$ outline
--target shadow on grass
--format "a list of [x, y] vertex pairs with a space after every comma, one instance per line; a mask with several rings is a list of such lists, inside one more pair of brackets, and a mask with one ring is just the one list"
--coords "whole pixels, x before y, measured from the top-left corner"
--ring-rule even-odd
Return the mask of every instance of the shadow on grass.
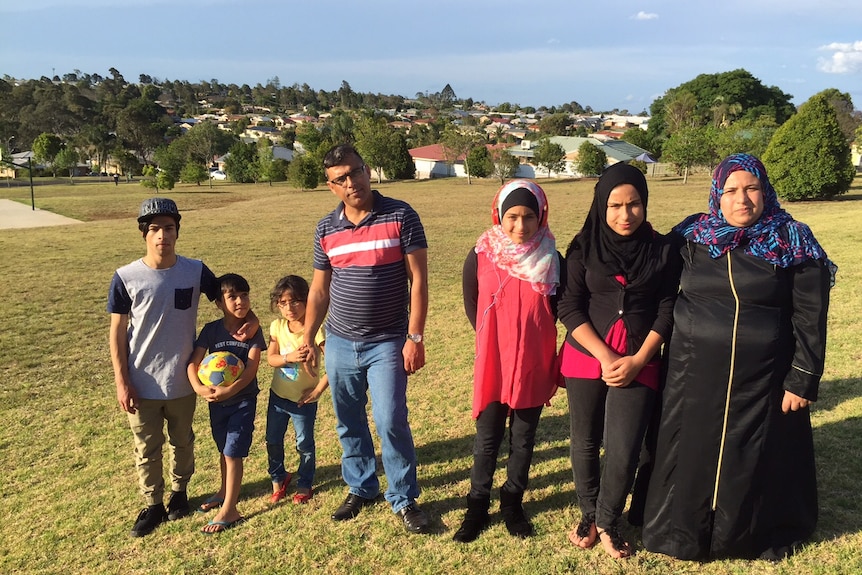
[[[820, 520], [813, 538], [813, 542], [826, 542], [862, 531], [862, 493], [857, 481], [862, 472], [862, 417], [850, 417], [813, 428], [818, 471], [818, 490], [820, 502]], [[541, 417], [538, 431], [526, 507], [528, 514], [551, 512], [563, 512], [576, 505], [572, 475], [568, 462], [569, 419], [566, 413]], [[430, 490], [469, 480], [473, 435], [428, 443], [416, 448], [420, 463], [444, 463], [457, 458], [464, 460], [464, 466], [450, 472], [420, 477], [420, 484]], [[816, 405], [817, 409], [830, 410], [844, 402], [860, 397], [859, 379], [824, 382], [824, 392]], [[434, 516], [441, 516], [449, 512], [465, 509], [465, 493], [457, 496], [441, 498], [427, 502]], [[495, 475], [495, 486], [501, 485], [505, 477], [507, 444], [504, 439]], [[538, 464], [564, 459], [564, 465], [551, 465], [556, 471], [539, 474], [535, 471]], [[492, 510], [496, 504], [496, 492], [492, 496]], [[539, 491], [551, 493], [539, 496]]]
[[[815, 541], [830, 541], [845, 535], [857, 534], [862, 530], [862, 492], [859, 488], [859, 479], [862, 475], [862, 417], [854, 416], [819, 425], [814, 428], [814, 440], [817, 465], [820, 515]], [[842, 403], [862, 397], [859, 378], [825, 381], [821, 384], [820, 397], [814, 405], [815, 411], [829, 411], [839, 408]]]
[[[556, 415], [543, 415], [539, 424], [530, 477], [530, 490], [539, 490], [552, 486], [566, 486], [565, 492], [573, 492], [572, 474], [568, 465], [568, 450], [569, 422], [567, 413]], [[420, 476], [420, 486], [429, 491], [443, 489], [453, 484], [469, 480], [473, 446], [474, 434], [431, 442], [416, 447], [417, 457], [421, 465], [440, 463], [448, 463], [454, 460], [463, 460], [464, 464], [448, 472]], [[466, 492], [457, 496], [439, 498], [428, 502], [433, 514], [438, 515], [465, 508]], [[573, 493], [565, 493], [539, 499], [532, 499], [530, 505], [535, 512], [564, 507], [572, 502]], [[508, 434], [501, 443], [494, 483], [498, 488], [505, 481], [508, 446]], [[564, 458], [566, 462], [564, 469], [560, 471], [539, 475], [534, 471], [537, 464], [559, 459]], [[495, 492], [492, 499], [496, 499]]]
[[856, 378], [851, 379], [825, 380], [820, 383], [818, 399], [813, 405], [813, 411], [827, 411], [833, 409], [842, 403], [862, 396], [862, 379]]

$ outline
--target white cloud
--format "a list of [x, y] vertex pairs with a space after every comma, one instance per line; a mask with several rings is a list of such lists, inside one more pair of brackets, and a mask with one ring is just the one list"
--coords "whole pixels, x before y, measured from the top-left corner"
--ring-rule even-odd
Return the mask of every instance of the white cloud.
[[818, 61], [818, 69], [823, 72], [837, 74], [845, 74], [862, 73], [862, 41], [857, 41], [850, 43], [833, 43], [820, 47], [820, 50], [833, 52], [829, 58], [820, 58]]
[[654, 13], [648, 13], [643, 11], [639, 11], [636, 15], [632, 16], [631, 19], [638, 20], [651, 20], [658, 19], [658, 14]]

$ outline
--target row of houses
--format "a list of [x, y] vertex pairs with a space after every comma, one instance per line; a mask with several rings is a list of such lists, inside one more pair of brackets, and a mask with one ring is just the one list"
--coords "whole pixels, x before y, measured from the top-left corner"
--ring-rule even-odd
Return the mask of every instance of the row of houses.
[[[549, 176], [562, 178], [583, 176], [577, 169], [578, 152], [582, 144], [589, 143], [600, 149], [606, 154], [609, 166], [621, 162], [629, 162], [646, 153], [644, 149], [621, 140], [584, 137], [555, 136], [550, 138], [551, 142], [562, 147], [565, 153], [563, 170], [556, 172], [552, 172]], [[442, 144], [435, 144], [409, 150], [416, 167], [416, 179], [424, 179], [446, 177], [467, 177], [463, 155], [451, 164], [447, 161]], [[533, 161], [537, 141], [523, 140], [518, 144], [503, 148], [520, 161], [515, 177], [533, 179], [540, 175], [544, 177], [550, 174], [537, 172], [538, 168]]]
[[[607, 156], [609, 166], [618, 162], [628, 162], [647, 152], [641, 148], [620, 140], [604, 140], [588, 137], [551, 137], [551, 142], [560, 145], [565, 153], [563, 170], [551, 173], [551, 177], [581, 177], [577, 169], [578, 151], [583, 142], [588, 142], [603, 150]], [[434, 144], [408, 150], [415, 164], [415, 178], [422, 179], [449, 177], [467, 177], [463, 156], [451, 163], [447, 161], [442, 144]], [[536, 142], [523, 140], [520, 144], [502, 147], [520, 160], [515, 177], [528, 178], [544, 177], [550, 174], [537, 172], [538, 168], [533, 162]], [[22, 167], [17, 169], [4, 165], [0, 169], [0, 177], [16, 177], [18, 171], [27, 165], [28, 159], [34, 161], [32, 152], [19, 152], [8, 159]], [[280, 145], [273, 145], [273, 156], [288, 162], [293, 160], [295, 151]], [[229, 153], [214, 159], [214, 164], [223, 172]], [[108, 161], [108, 173], [120, 173], [119, 167]], [[76, 176], [85, 175], [89, 169], [83, 163], [76, 172]], [[34, 168], [45, 168], [34, 163]]]

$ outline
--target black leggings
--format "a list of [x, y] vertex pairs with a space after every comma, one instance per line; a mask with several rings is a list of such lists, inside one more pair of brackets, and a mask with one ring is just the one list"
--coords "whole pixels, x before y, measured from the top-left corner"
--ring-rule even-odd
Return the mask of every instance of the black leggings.
[[531, 408], [510, 410], [509, 406], [494, 401], [482, 411], [476, 421], [476, 435], [474, 443], [470, 498], [489, 499], [500, 446], [505, 435], [507, 420], [509, 424], [509, 456], [507, 464], [507, 479], [502, 488], [511, 493], [523, 493], [527, 488], [529, 470], [535, 444], [536, 431], [543, 406]]
[[[570, 416], [570, 457], [581, 514], [595, 514], [597, 528], [604, 529], [617, 525], [633, 483], [644, 435], [657, 393], [636, 381], [623, 388], [609, 387], [600, 379], [565, 378]], [[604, 438], [604, 473], [601, 472], [599, 452]]]

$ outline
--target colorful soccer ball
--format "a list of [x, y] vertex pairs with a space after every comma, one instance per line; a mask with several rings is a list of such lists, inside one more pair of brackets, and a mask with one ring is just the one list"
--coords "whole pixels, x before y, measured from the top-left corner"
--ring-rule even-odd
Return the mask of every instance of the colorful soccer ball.
[[232, 353], [223, 351], [211, 353], [204, 358], [201, 363], [198, 370], [198, 376], [202, 384], [209, 386], [230, 386], [239, 378], [244, 369], [244, 365], [241, 359]]

